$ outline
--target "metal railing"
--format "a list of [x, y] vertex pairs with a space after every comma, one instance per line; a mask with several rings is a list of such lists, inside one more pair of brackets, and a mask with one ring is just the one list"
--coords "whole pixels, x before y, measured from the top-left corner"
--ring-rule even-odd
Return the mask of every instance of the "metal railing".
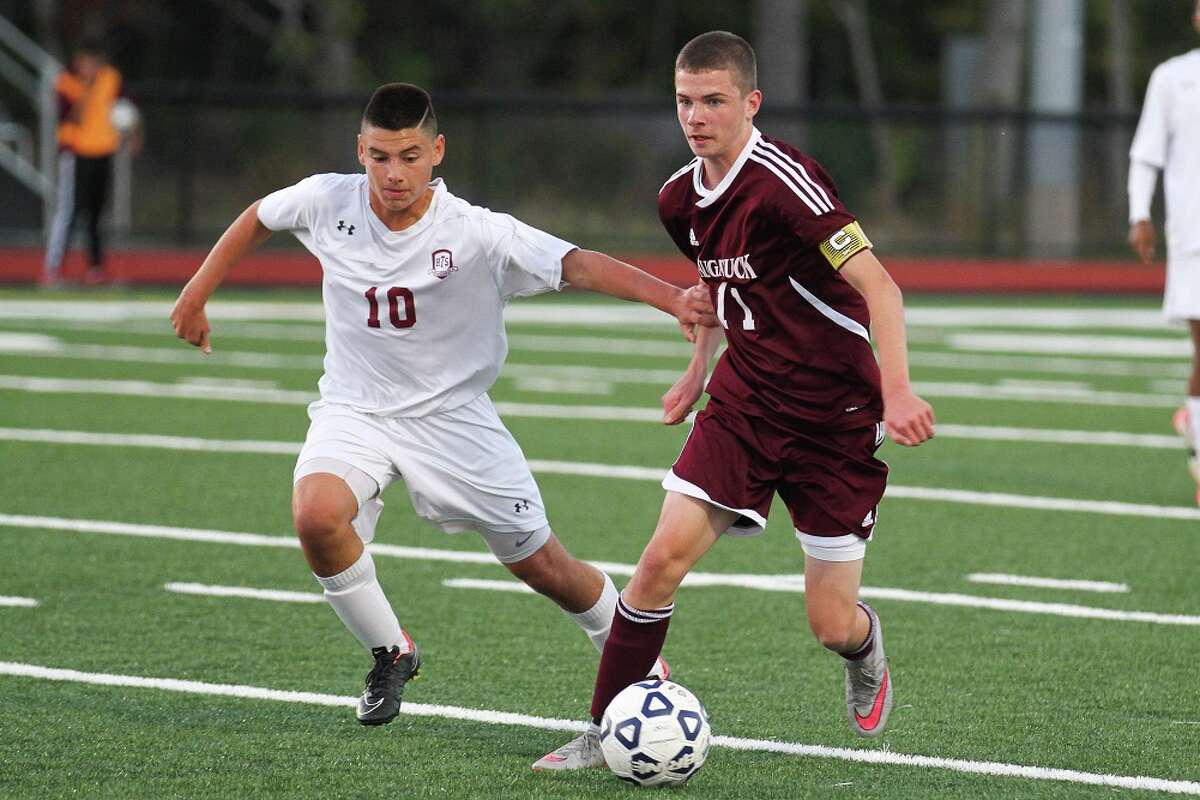
[[[57, 148], [57, 107], [55, 99], [55, 81], [63, 66], [4, 17], [0, 15], [0, 76], [28, 100], [35, 110], [37, 135], [33, 135], [27, 128], [11, 122], [6, 125], [6, 133], [0, 139], [0, 165], [43, 200], [43, 230], [47, 230], [53, 213], [54, 195], [54, 178]], [[21, 143], [36, 138], [37, 160], [32, 160], [29, 153], [13, 147], [8, 143]]]

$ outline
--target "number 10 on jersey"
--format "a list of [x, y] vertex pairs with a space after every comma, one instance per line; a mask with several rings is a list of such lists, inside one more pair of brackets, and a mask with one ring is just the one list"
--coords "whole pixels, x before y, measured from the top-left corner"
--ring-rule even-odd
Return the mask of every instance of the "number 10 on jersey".
[[[395, 328], [400, 329], [412, 327], [416, 321], [414, 298], [411, 289], [400, 287], [391, 287], [386, 292], [391, 325]], [[372, 287], [364, 292], [369, 305], [368, 327], [375, 328], [381, 327], [377, 294], [379, 287]], [[401, 312], [400, 303], [403, 299], [403, 315]]]

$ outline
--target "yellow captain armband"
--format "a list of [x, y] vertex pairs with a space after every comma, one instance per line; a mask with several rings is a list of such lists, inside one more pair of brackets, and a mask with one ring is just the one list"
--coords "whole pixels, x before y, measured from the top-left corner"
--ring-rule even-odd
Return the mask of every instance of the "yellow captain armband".
[[840, 269], [851, 257], [864, 249], [872, 249], [872, 244], [863, 231], [859, 223], [855, 220], [834, 233], [819, 245], [820, 251], [835, 270]]

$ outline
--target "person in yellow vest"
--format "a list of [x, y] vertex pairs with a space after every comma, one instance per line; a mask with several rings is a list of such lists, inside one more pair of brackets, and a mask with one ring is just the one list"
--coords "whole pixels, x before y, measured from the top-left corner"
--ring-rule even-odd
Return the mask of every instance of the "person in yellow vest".
[[58, 176], [55, 211], [45, 255], [42, 284], [55, 285], [61, 281], [61, 266], [75, 221], [82, 216], [85, 220], [89, 241], [89, 266], [84, 278], [89, 285], [104, 281], [104, 255], [100, 224], [100, 216], [106, 200], [111, 177], [113, 155], [122, 144], [122, 133], [113, 125], [113, 110], [121, 97], [122, 79], [118, 70], [107, 62], [99, 45], [88, 41], [77, 48], [69, 69], [58, 76], [56, 87], [60, 108]]

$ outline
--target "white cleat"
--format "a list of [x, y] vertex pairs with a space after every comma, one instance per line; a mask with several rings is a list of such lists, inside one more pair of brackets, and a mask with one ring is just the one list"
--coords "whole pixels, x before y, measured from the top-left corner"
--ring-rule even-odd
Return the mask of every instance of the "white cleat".
[[571, 741], [544, 756], [532, 765], [534, 771], [548, 770], [572, 770], [602, 767], [606, 766], [599, 742], [599, 725], [590, 722], [587, 731]]

